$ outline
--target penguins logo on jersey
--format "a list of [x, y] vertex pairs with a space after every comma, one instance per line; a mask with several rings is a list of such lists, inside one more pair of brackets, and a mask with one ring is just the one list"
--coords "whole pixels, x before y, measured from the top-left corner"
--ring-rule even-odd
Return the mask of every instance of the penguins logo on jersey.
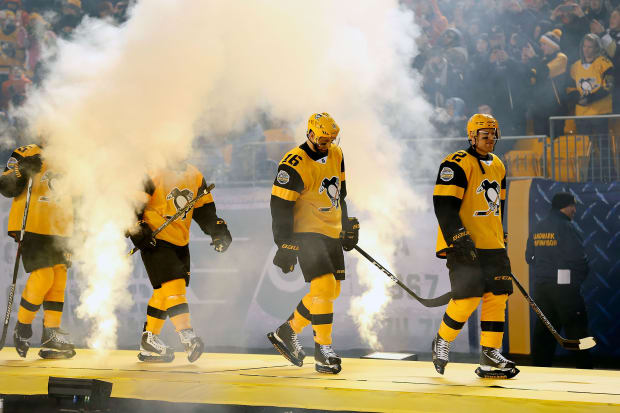
[[477, 194], [484, 192], [484, 196], [486, 201], [488, 205], [488, 209], [484, 211], [475, 211], [474, 216], [486, 216], [492, 214], [499, 215], [500, 197], [500, 185], [495, 181], [490, 182], [488, 179], [484, 179], [476, 190]]
[[[166, 197], [167, 201], [168, 200], [172, 199], [175, 207], [177, 211], [181, 210], [193, 197], [193, 192], [188, 189], [179, 190], [179, 189], [175, 187], [171, 191]], [[186, 218], [188, 211], [186, 211], [181, 219], [183, 220]]]
[[319, 211], [324, 212], [330, 211], [331, 209], [338, 208], [339, 204], [340, 187], [339, 182], [339, 178], [334, 175], [331, 179], [324, 178], [319, 188], [319, 192], [321, 195], [324, 191], [329, 198], [332, 206], [327, 208], [328, 207], [323, 207], [319, 208]]
[[[57, 182], [59, 175], [49, 170], [41, 176], [40, 182], [42, 183], [46, 182], [49, 189], [49, 193], [53, 195], [54, 191], [55, 182]], [[46, 202], [50, 202], [54, 200], [50, 197], [46, 196], [41, 196], [38, 201]]]
[[579, 81], [580, 87], [583, 93], [583, 95], [588, 95], [592, 93], [595, 89], [599, 88], [600, 85], [596, 82], [596, 79], [592, 78], [580, 78]]

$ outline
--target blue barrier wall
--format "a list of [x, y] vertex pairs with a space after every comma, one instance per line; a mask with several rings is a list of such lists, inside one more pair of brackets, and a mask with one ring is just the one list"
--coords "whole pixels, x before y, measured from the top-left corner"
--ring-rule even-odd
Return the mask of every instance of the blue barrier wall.
[[[590, 261], [590, 273], [582, 287], [582, 291], [588, 312], [590, 333], [597, 339], [598, 345], [593, 349], [596, 356], [613, 357], [620, 357], [620, 182], [602, 183], [563, 183], [540, 179], [534, 179], [530, 188], [529, 229], [546, 216], [551, 206], [551, 199], [556, 192], [564, 191], [572, 193], [578, 202], [577, 213], [573, 222], [584, 242], [585, 249]], [[533, 280], [530, 278], [531, 293], [533, 294]]]

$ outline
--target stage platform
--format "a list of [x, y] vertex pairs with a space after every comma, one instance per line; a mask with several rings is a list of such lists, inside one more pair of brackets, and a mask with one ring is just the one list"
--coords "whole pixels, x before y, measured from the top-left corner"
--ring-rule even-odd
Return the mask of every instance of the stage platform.
[[28, 395], [47, 394], [48, 377], [96, 378], [114, 383], [111, 397], [184, 403], [201, 403], [222, 405], [271, 406], [310, 409], [387, 412], [516, 412], [620, 412], [620, 371], [559, 369], [524, 367], [514, 380], [483, 380], [474, 375], [474, 364], [450, 363], [444, 377], [436, 374], [431, 362], [369, 360], [365, 359], [343, 359], [343, 372], [338, 375], [323, 375], [315, 372], [312, 357], [307, 357], [304, 367], [298, 368], [289, 364], [279, 355], [233, 354], [206, 353], [194, 364], [188, 363], [184, 353], [177, 353], [175, 361], [169, 364], [143, 364], [136, 359], [136, 351], [114, 351], [99, 353], [92, 350], [79, 350], [73, 360], [43, 360], [37, 357], [38, 349], [32, 348], [27, 359], [20, 359], [13, 348], [5, 348], [0, 353], [0, 395]]

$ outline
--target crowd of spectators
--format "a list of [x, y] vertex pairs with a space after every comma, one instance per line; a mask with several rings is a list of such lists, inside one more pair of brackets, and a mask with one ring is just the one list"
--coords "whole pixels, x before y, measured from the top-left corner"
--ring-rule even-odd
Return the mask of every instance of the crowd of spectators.
[[[468, 116], [475, 112], [491, 113], [499, 120], [503, 135], [549, 134], [548, 117], [557, 115], [580, 116], [620, 113], [620, 32], [620, 0], [401, 0], [405, 5], [414, 11], [416, 23], [423, 29], [417, 40], [419, 52], [411, 65], [423, 75], [423, 90], [427, 99], [436, 109], [434, 123], [444, 136], [462, 136]], [[564, 128], [566, 132], [593, 133], [608, 133], [607, 121], [567, 123]]]
[[10, 116], [10, 109], [21, 105], [30, 86], [40, 82], [44, 72], [42, 63], [43, 53], [53, 53], [58, 38], [69, 38], [84, 16], [104, 18], [118, 24], [126, 19], [128, 0], [0, 0], [0, 136], [8, 135], [13, 137], [23, 130], [20, 119]]

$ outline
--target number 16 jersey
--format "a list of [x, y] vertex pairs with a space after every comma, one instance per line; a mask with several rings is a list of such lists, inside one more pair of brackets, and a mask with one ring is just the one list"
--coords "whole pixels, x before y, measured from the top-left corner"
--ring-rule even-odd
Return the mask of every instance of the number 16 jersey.
[[322, 234], [331, 238], [338, 238], [342, 227], [341, 220], [342, 212], [340, 198], [346, 194], [343, 154], [341, 148], [335, 145], [331, 146], [326, 155], [311, 150], [306, 142], [288, 152], [280, 162], [276, 178], [272, 190], [272, 197], [276, 197], [285, 201], [294, 202], [293, 213], [293, 233], [315, 233]]

